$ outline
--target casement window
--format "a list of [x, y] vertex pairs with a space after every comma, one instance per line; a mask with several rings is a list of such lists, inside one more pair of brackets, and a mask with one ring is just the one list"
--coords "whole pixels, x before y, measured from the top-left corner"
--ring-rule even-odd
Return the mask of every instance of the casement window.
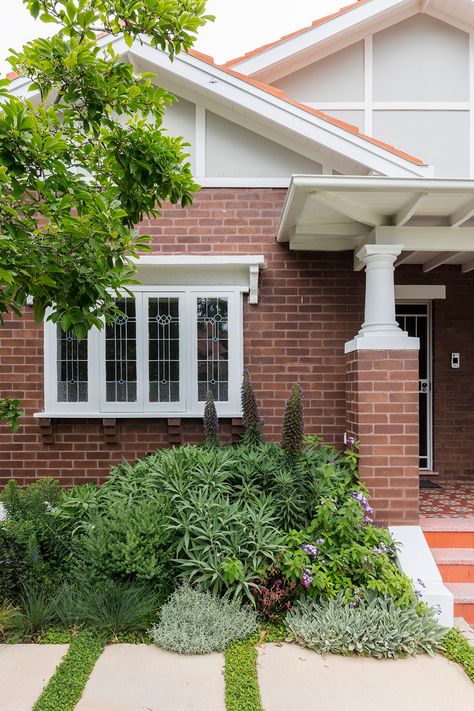
[[202, 417], [207, 391], [212, 392], [219, 416], [237, 417], [241, 414], [240, 392], [243, 367], [243, 303], [246, 293], [250, 303], [257, 304], [259, 271], [265, 265], [262, 255], [199, 256], [155, 255], [140, 258], [137, 263], [137, 285], [133, 287], [133, 297], [126, 293], [117, 303], [122, 313], [113, 324], [105, 326], [102, 330], [92, 329], [83, 341], [78, 342], [73, 334], [46, 320], [45, 325], [45, 408], [35, 416], [65, 418], [90, 417], [107, 418]]
[[115, 322], [101, 330], [93, 329], [85, 340], [79, 342], [71, 332], [63, 332], [59, 324], [46, 323], [46, 411], [56, 414], [97, 415], [167, 416], [175, 413], [190, 416], [201, 416], [208, 391], [212, 392], [219, 414], [232, 416], [240, 413], [240, 389], [243, 364], [242, 313], [242, 289], [162, 288], [140, 287], [131, 298], [128, 294], [116, 302], [122, 312]]

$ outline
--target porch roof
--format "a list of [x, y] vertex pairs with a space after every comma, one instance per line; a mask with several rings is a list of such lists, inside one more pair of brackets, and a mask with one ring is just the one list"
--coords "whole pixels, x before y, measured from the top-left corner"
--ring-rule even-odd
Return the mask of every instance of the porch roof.
[[[288, 242], [291, 250], [328, 251], [356, 250], [365, 244], [400, 245], [403, 250], [394, 266], [404, 263], [422, 264], [425, 272], [447, 263], [461, 265], [463, 273], [474, 270], [474, 180], [463, 179], [413, 178], [396, 178], [373, 176], [338, 176], [302, 175], [292, 177], [277, 234], [278, 242]], [[355, 269], [363, 268], [356, 258]]]

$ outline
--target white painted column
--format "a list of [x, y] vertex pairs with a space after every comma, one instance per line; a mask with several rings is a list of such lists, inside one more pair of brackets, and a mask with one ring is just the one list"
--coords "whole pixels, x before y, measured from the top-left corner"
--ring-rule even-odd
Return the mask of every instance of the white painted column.
[[408, 336], [407, 332], [402, 331], [396, 322], [395, 309], [394, 265], [395, 261], [402, 251], [402, 245], [365, 245], [356, 253], [356, 258], [365, 265], [366, 271], [365, 313], [364, 322], [357, 336], [345, 346], [345, 353], [363, 349], [385, 350], [392, 349], [419, 349], [419, 339]]

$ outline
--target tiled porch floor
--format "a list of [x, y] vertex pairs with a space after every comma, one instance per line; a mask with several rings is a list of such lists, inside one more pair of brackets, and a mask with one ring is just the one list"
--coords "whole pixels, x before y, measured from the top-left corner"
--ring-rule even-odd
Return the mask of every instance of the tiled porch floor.
[[432, 481], [440, 485], [440, 489], [420, 489], [420, 516], [431, 518], [457, 518], [474, 517], [474, 482], [460, 481], [447, 481], [445, 482], [433, 477]]

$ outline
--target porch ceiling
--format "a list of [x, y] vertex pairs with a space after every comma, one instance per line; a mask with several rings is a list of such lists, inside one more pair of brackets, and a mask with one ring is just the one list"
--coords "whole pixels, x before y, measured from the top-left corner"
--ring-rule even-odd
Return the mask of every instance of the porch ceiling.
[[[461, 265], [463, 272], [474, 270], [474, 180], [407, 178], [395, 178], [372, 176], [308, 176], [293, 176], [283, 210], [277, 236], [279, 242], [288, 242], [291, 250], [328, 251], [356, 250], [364, 244], [400, 245], [404, 248], [396, 263], [422, 264], [425, 272], [447, 263]], [[356, 263], [355, 268], [363, 266]]]

